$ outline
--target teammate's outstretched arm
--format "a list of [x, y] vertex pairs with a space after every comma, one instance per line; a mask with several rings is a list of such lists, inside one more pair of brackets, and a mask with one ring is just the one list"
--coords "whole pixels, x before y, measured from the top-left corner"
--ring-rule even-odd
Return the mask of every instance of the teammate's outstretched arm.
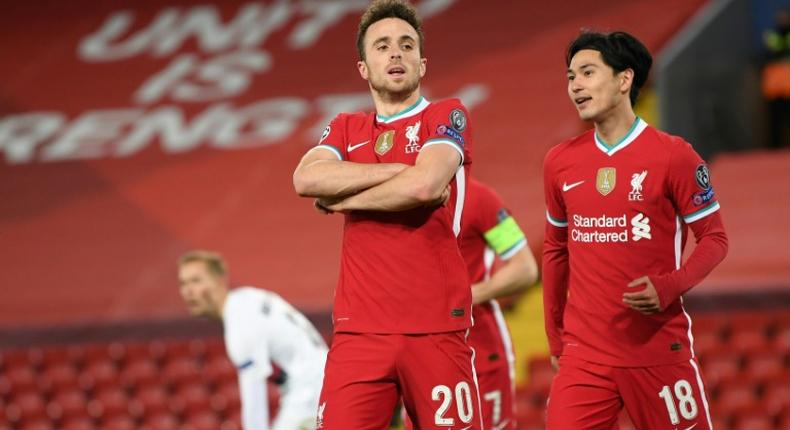
[[321, 205], [332, 211], [339, 212], [354, 210], [393, 211], [402, 211], [425, 205], [438, 204], [447, 198], [448, 185], [458, 170], [462, 160], [459, 151], [450, 145], [438, 144], [423, 147], [418, 156], [414, 166], [407, 167], [390, 179], [358, 193], [336, 201], [320, 201]]
[[474, 304], [479, 304], [500, 297], [520, 291], [534, 284], [538, 279], [538, 269], [536, 260], [528, 245], [527, 247], [525, 242], [523, 247], [508, 259], [505, 262], [489, 279], [472, 285], [472, 295]]
[[379, 184], [391, 178], [406, 168], [406, 165], [398, 163], [389, 163], [371, 164], [342, 161], [330, 150], [320, 147], [316, 147], [306, 153], [301, 160], [293, 174], [293, 182], [295, 190], [302, 197], [340, 198]]

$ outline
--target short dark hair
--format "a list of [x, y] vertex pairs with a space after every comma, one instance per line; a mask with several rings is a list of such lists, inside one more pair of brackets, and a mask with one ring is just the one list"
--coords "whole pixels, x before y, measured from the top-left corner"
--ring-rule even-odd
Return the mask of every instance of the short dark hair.
[[181, 256], [178, 261], [178, 266], [180, 267], [186, 264], [194, 262], [203, 262], [211, 273], [216, 276], [221, 278], [227, 276], [228, 272], [227, 265], [222, 256], [218, 253], [212, 251], [202, 250], [192, 250]]
[[413, 5], [404, 0], [374, 0], [367, 9], [362, 16], [359, 24], [357, 36], [357, 47], [359, 56], [361, 60], [365, 60], [365, 56], [364, 37], [369, 27], [376, 22], [388, 18], [397, 18], [405, 21], [413, 27], [417, 33], [420, 53], [422, 56], [424, 36], [422, 28], [422, 24]]
[[635, 73], [629, 95], [632, 106], [636, 103], [639, 91], [647, 80], [652, 63], [652, 56], [644, 45], [636, 38], [630, 34], [622, 31], [617, 31], [609, 33], [605, 33], [588, 30], [583, 30], [581, 34], [568, 46], [566, 57], [566, 66], [569, 66], [572, 58], [578, 51], [588, 49], [600, 52], [604, 63], [611, 67], [617, 73], [630, 68]]

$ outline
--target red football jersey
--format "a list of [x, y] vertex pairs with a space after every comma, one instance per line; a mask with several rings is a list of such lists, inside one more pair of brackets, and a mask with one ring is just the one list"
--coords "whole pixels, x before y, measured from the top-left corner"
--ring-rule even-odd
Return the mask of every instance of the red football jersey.
[[416, 334], [445, 332], [466, 329], [471, 325], [471, 301], [470, 284], [458, 244], [469, 166], [471, 162], [471, 128], [465, 108], [457, 98], [434, 103], [421, 98], [416, 104], [393, 116], [385, 117], [372, 113], [340, 114], [327, 127], [317, 148], [332, 150], [340, 160], [361, 163], [402, 163], [414, 165], [420, 149], [430, 145], [445, 144], [457, 150], [463, 160], [451, 184], [452, 192], [446, 205], [429, 208], [424, 207], [398, 212], [353, 211], [345, 217], [340, 274], [333, 311], [335, 332]]
[[[691, 319], [683, 308], [681, 299], [668, 304], [663, 312], [648, 317], [623, 304], [622, 295], [631, 281], [642, 276], [666, 274], [680, 268], [682, 253], [687, 236], [687, 225], [720, 210], [714, 195], [707, 166], [689, 144], [680, 138], [660, 132], [638, 118], [629, 132], [618, 144], [607, 146], [592, 130], [557, 146], [547, 154], [544, 164], [544, 182], [549, 228], [567, 229], [567, 249], [569, 262], [568, 295], [562, 321], [553, 303], [547, 303], [547, 331], [553, 353], [561, 349], [564, 354], [611, 366], [650, 366], [675, 363], [688, 360], [692, 357]], [[544, 275], [544, 287], [548, 290], [562, 287], [553, 283], [566, 281]], [[557, 336], [557, 327], [562, 327], [562, 344]], [[544, 264], [544, 274], [551, 271]]]
[[[491, 275], [496, 254], [505, 261], [526, 246], [527, 242], [522, 232], [509, 213], [500, 197], [490, 187], [470, 178], [467, 194], [461, 232], [461, 251], [467, 266], [472, 284], [488, 279]], [[469, 345], [475, 349], [475, 365], [478, 373], [483, 373], [490, 369], [514, 361], [512, 345], [508, 329], [496, 300], [473, 306], [474, 325], [470, 331], [468, 338]]]

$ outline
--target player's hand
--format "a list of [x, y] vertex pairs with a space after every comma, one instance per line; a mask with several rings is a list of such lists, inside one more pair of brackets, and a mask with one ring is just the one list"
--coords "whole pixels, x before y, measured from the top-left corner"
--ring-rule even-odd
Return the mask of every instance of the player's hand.
[[320, 198], [316, 199], [314, 203], [314, 207], [320, 212], [328, 214], [337, 213], [347, 213], [348, 211], [343, 208], [342, 204], [345, 197], [340, 198]]
[[450, 196], [451, 190], [450, 183], [444, 189], [439, 197], [435, 200], [429, 203], [425, 204], [425, 206], [430, 207], [435, 207], [445, 205], [448, 200]]
[[632, 292], [627, 292], [623, 294], [623, 302], [631, 308], [645, 315], [652, 315], [662, 311], [660, 300], [654, 285], [648, 276], [644, 276], [634, 280], [628, 284], [628, 288], [634, 288], [645, 285], [645, 288], [640, 291]]
[[314, 202], [314, 208], [319, 212], [326, 215], [332, 214], [335, 212], [328, 208], [323, 205], [321, 199], [315, 199]]
[[559, 357], [557, 356], [552, 356], [551, 355], [550, 360], [551, 365], [555, 372], [559, 370]]

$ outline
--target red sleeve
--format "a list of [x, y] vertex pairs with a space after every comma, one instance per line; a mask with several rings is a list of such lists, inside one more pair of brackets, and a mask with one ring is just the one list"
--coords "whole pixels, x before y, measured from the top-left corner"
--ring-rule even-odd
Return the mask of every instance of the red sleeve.
[[552, 155], [554, 151], [551, 151], [544, 161], [544, 193], [546, 201], [547, 215], [542, 261], [543, 281], [544, 320], [551, 355], [556, 356], [561, 355], [563, 346], [562, 342], [563, 318], [567, 297], [569, 274], [569, 264], [567, 244], [567, 223], [564, 207], [559, 193], [555, 184], [555, 175], [552, 169]]
[[478, 188], [475, 190], [479, 195], [477, 204], [480, 206], [480, 221], [479, 226], [481, 234], [497, 226], [501, 219], [509, 215], [509, 211], [505, 208], [503, 200], [494, 190], [487, 186], [478, 184]]
[[715, 212], [689, 225], [692, 230], [697, 241], [696, 247], [686, 262], [682, 265], [680, 269], [666, 274], [650, 278], [656, 288], [663, 308], [667, 306], [704, 279], [726, 256], [728, 249], [728, 239], [724, 229], [720, 213]]
[[670, 161], [669, 190], [677, 210], [693, 232], [697, 242], [697, 246], [689, 258], [679, 269], [669, 273], [651, 277], [659, 295], [662, 306], [666, 307], [704, 279], [726, 256], [728, 248], [728, 240], [719, 211], [720, 207], [715, 195], [707, 165], [688, 143], [681, 142]]
[[471, 155], [472, 150], [471, 123], [468, 112], [464, 105], [457, 99], [450, 99], [436, 103], [428, 118], [427, 130], [429, 135], [422, 147], [437, 144], [448, 144], [454, 147], [459, 153], [463, 159], [462, 163], [466, 165], [470, 164], [472, 160]]
[[346, 121], [344, 115], [337, 115], [324, 130], [318, 143], [315, 148], [322, 148], [327, 149], [334, 153], [338, 158], [339, 160], [344, 161], [348, 159], [348, 156], [346, 148], [345, 125]]

